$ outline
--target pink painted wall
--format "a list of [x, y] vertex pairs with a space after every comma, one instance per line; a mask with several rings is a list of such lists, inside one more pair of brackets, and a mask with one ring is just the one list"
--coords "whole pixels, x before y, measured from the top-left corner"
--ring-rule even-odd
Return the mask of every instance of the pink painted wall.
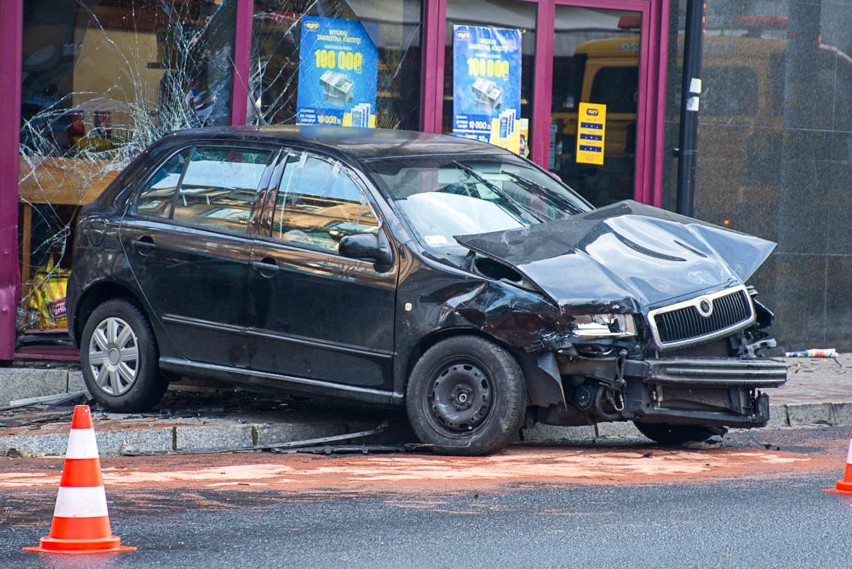
[[18, 191], [21, 94], [22, 29], [23, 21], [23, 0], [1, 0], [0, 5], [0, 84], [4, 93], [0, 98], [0, 183], [0, 361], [14, 360], [16, 310], [20, 293], [20, 261], [18, 241]]

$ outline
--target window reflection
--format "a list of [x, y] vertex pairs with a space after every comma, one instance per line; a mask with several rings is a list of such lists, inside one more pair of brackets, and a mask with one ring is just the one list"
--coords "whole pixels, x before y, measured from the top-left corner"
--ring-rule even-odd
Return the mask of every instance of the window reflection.
[[246, 232], [252, 208], [259, 185], [270, 156], [269, 152], [229, 149], [196, 149], [181, 181], [174, 205], [173, 218], [177, 221], [193, 225], [242, 233]]
[[154, 175], [141, 192], [136, 204], [137, 214], [168, 218], [171, 217], [171, 211], [175, 192], [186, 165], [189, 149], [177, 154], [166, 162]]

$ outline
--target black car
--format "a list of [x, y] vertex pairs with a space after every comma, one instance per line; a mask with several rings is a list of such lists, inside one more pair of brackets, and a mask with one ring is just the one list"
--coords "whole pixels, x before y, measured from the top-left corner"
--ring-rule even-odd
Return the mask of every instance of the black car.
[[775, 344], [765, 331], [774, 318], [745, 283], [775, 246], [769, 242], [631, 201], [596, 209], [544, 170], [515, 155], [480, 142], [433, 134], [348, 128], [249, 127], [191, 130], [170, 134], [144, 152], [82, 213], [75, 233], [72, 276], [68, 289], [69, 327], [79, 347], [86, 385], [99, 403], [110, 411], [140, 410], [157, 404], [170, 380], [194, 376], [365, 403], [404, 407], [421, 442], [445, 453], [488, 454], [507, 446], [523, 424], [579, 425], [631, 420], [649, 437], [664, 444], [706, 439], [731, 427], [758, 427], [769, 421], [768, 396], [760, 391], [786, 382], [784, 362], [756, 357], [761, 349]]

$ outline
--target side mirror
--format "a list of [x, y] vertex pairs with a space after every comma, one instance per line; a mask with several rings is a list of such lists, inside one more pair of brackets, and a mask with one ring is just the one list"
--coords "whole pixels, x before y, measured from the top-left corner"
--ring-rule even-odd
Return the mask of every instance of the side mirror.
[[358, 233], [345, 236], [340, 239], [338, 247], [338, 251], [341, 255], [349, 258], [362, 259], [371, 259], [380, 265], [390, 265], [393, 260], [389, 244], [383, 233], [379, 230], [378, 235], [370, 233]]

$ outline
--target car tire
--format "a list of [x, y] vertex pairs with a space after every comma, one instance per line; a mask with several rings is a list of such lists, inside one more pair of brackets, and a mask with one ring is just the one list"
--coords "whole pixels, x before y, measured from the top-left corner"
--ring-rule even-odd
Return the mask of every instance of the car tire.
[[673, 446], [680, 445], [689, 442], [703, 442], [717, 435], [724, 434], [725, 430], [719, 428], [715, 429], [696, 425], [680, 425], [634, 422], [635, 426], [644, 436], [660, 444]]
[[168, 385], [158, 368], [159, 354], [155, 336], [147, 318], [136, 305], [126, 299], [112, 299], [100, 305], [92, 312], [85, 325], [80, 343], [81, 359], [84, 381], [93, 398], [105, 409], [116, 412], [130, 412], [147, 410], [160, 401]]
[[526, 387], [523, 372], [514, 357], [503, 348], [485, 339], [473, 336], [458, 336], [441, 341], [430, 348], [419, 360], [412, 370], [406, 390], [406, 404], [409, 421], [420, 441], [430, 449], [447, 454], [478, 456], [491, 454], [508, 446], [523, 424], [526, 410]]

